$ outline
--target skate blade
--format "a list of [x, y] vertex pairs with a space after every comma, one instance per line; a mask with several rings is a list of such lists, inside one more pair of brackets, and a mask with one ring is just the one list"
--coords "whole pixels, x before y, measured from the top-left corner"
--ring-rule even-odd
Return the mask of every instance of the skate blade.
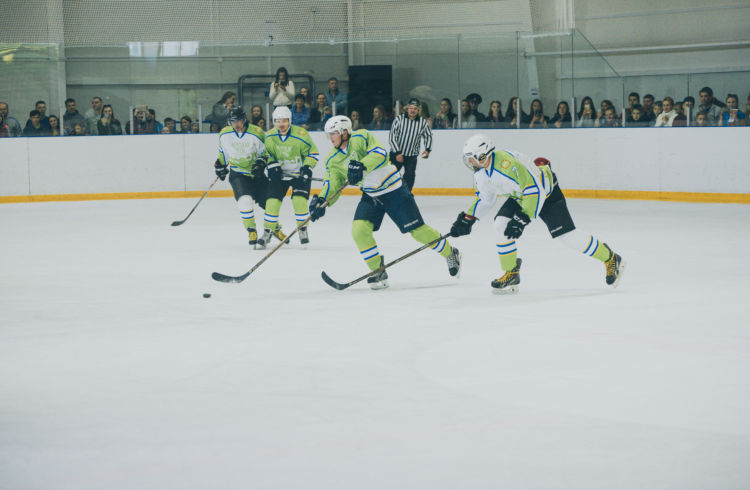
[[372, 290], [381, 290], [389, 287], [388, 282], [386, 281], [381, 281], [374, 283], [370, 283], [369, 285]]
[[256, 243], [254, 247], [255, 250], [265, 250], [266, 248], [265, 244]]
[[463, 264], [462, 259], [463, 253], [461, 252], [459, 252], [459, 265], [460, 263], [458, 270], [456, 274], [451, 276], [453, 279], [457, 279], [461, 276], [462, 266]]
[[622, 258], [620, 265], [620, 271], [617, 277], [614, 282], [610, 285], [610, 287], [615, 288], [618, 286], [621, 279], [624, 273], [627, 264], [625, 260], [623, 259]]
[[500, 295], [504, 295], [517, 294], [519, 289], [519, 285], [514, 285], [503, 288], [492, 288], [494, 294]]

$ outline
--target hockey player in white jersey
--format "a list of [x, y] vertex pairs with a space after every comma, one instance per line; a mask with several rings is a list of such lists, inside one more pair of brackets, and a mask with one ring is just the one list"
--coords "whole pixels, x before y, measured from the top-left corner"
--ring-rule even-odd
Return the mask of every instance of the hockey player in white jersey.
[[566, 246], [603, 262], [606, 267], [606, 284], [617, 287], [626, 263], [610, 247], [593, 236], [576, 229], [567, 207], [566, 201], [548, 160], [543, 158], [532, 159], [524, 154], [496, 149], [489, 137], [480, 134], [467, 139], [463, 149], [463, 163], [474, 172], [476, 197], [467, 212], [461, 212], [451, 228], [451, 234], [455, 237], [469, 234], [477, 218], [493, 210], [499, 197], [505, 197], [504, 202], [495, 216], [494, 225], [497, 244], [497, 251], [504, 274], [490, 283], [495, 293], [516, 293], [520, 282], [520, 269], [522, 260], [518, 258], [516, 242], [532, 219], [540, 218], [546, 225], [553, 239], [558, 238]]

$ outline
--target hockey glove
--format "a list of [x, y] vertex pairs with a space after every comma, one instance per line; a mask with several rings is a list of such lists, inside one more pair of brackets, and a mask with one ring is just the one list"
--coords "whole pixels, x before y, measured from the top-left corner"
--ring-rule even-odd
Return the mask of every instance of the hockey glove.
[[530, 218], [522, 211], [516, 211], [516, 212], [507, 225], [504, 233], [507, 238], [512, 239], [517, 239], [521, 236], [526, 225], [530, 224]]
[[282, 171], [281, 164], [276, 161], [267, 164], [267, 172], [269, 181], [274, 182], [280, 182], [282, 177]]
[[229, 171], [226, 164], [221, 163], [219, 159], [217, 159], [214, 164], [215, 172], [217, 176], [220, 180], [224, 181], [229, 172]]
[[456, 220], [453, 224], [450, 231], [451, 236], [455, 237], [459, 237], [465, 235], [469, 235], [472, 227], [476, 220], [474, 216], [466, 214], [465, 212], [460, 212]]
[[311, 185], [312, 173], [312, 168], [307, 165], [303, 165], [300, 169], [299, 183], [299, 187], [305, 190], [309, 193]]
[[355, 185], [359, 183], [363, 179], [365, 166], [361, 162], [354, 160], [350, 160], [347, 175], [347, 179], [350, 184]]
[[322, 206], [325, 201], [318, 196], [320, 195], [314, 195], [309, 202], [309, 206], [310, 218], [313, 222], [321, 218], [325, 213], [326, 208]]
[[261, 158], [256, 159], [254, 164], [253, 164], [251, 172], [252, 172], [253, 177], [257, 177], [258, 176], [263, 175], [264, 170], [267, 163], [265, 159], [266, 158], [261, 157]]

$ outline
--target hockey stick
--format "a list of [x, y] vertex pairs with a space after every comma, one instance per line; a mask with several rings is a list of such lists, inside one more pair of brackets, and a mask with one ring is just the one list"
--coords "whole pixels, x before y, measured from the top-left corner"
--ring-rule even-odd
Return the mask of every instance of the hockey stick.
[[340, 283], [335, 281], [328, 276], [324, 270], [321, 274], [322, 279], [330, 286], [338, 290], [343, 290], [368, 278], [375, 275], [415, 254], [419, 253], [427, 248], [432, 246], [438, 242], [451, 236], [449, 233], [439, 237], [439, 238], [432, 241], [384, 265], [374, 271], [372, 271], [348, 283]]
[[179, 221], [173, 221], [170, 226], [179, 226], [186, 222], [201, 202], [206, 196], [219, 179], [218, 175], [208, 189], [198, 201], [187, 216], [183, 220]]
[[[288, 243], [293, 235], [302, 228], [304, 228], [312, 218], [310, 215], [306, 220], [299, 225], [287, 236], [286, 240], [281, 242], [261, 259], [258, 263], [245, 273], [239, 276], [229, 276], [217, 272], [213, 272], [211, 277], [216, 281], [228, 283], [239, 283], [243, 281], [256, 270], [273, 254], [286, 243]], [[321, 204], [321, 207], [325, 208], [342, 193], [342, 192], [349, 182], [345, 182], [334, 194]]]

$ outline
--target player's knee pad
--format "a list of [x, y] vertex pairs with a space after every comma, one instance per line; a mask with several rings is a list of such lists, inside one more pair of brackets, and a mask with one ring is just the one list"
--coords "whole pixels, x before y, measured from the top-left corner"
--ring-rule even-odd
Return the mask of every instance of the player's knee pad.
[[555, 238], [569, 248], [581, 252], [587, 247], [587, 244], [592, 238], [590, 234], [582, 232], [576, 229]]
[[241, 195], [237, 200], [237, 204], [240, 211], [249, 211], [253, 209], [253, 201], [251, 196], [247, 195]]

